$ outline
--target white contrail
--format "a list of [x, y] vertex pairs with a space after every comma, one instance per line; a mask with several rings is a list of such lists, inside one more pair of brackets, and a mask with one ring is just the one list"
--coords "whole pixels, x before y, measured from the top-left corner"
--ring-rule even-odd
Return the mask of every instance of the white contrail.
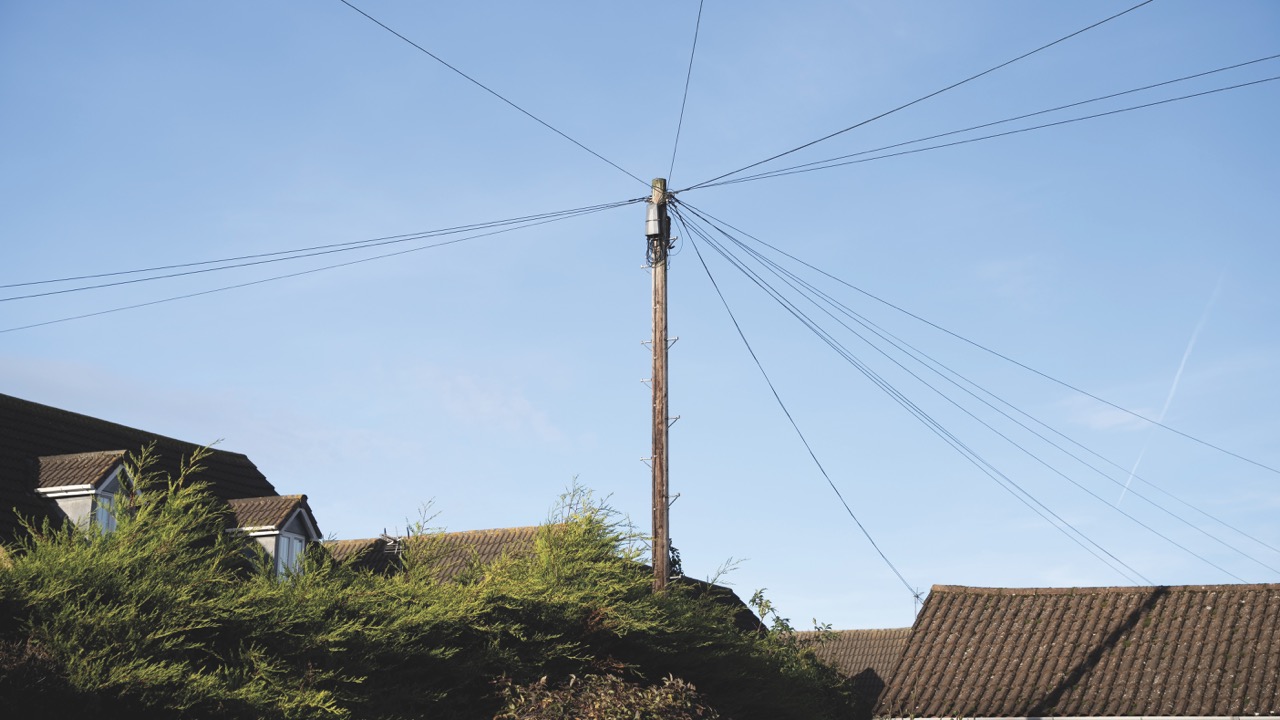
[[[1163, 406], [1157, 418], [1157, 423], [1163, 423], [1167, 412], [1176, 394], [1189, 357], [1219, 295], [1225, 275], [1225, 271], [1220, 276], [1213, 292], [1197, 324], [1185, 349], [1171, 386]], [[1122, 502], [1132, 481], [1136, 474], [1148, 448], [1151, 435], [1154, 427], [1148, 429], [1147, 437], [1136, 461], [1128, 477], [1117, 502], [1117, 506]]]

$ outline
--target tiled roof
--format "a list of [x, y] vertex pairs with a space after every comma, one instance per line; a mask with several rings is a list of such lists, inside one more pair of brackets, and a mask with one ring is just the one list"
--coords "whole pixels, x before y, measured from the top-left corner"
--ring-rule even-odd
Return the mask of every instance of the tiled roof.
[[338, 562], [346, 562], [350, 560], [359, 560], [374, 552], [384, 552], [386, 548], [386, 541], [381, 538], [332, 540], [324, 542], [324, 546], [328, 551], [331, 557]]
[[83, 485], [95, 486], [106, 478], [121, 465], [126, 454], [124, 450], [110, 450], [106, 451], [48, 456], [37, 458], [38, 475], [36, 484], [41, 488], [56, 488]]
[[868, 711], [873, 708], [901, 658], [912, 628], [891, 629], [850, 630], [838, 631], [834, 634], [809, 631], [797, 633], [803, 643], [811, 646], [819, 659], [851, 679], [853, 687], [865, 703]]
[[358, 566], [381, 572], [393, 571], [399, 568], [398, 557], [405, 552], [420, 552], [436, 566], [438, 577], [442, 580], [455, 579], [466, 570], [477, 565], [487, 565], [505, 556], [531, 553], [535, 547], [538, 526], [525, 527], [434, 533], [404, 537], [383, 536], [379, 538], [329, 541], [324, 544], [334, 559], [340, 562], [351, 560]]
[[371, 571], [378, 574], [385, 574], [398, 566], [398, 558], [394, 551], [394, 547], [387, 538], [373, 538], [369, 539], [341, 540], [325, 541], [324, 546], [334, 560], [340, 563], [351, 562], [354, 567]]
[[[682, 575], [671, 579], [671, 584], [695, 589], [700, 595], [708, 598], [716, 604], [729, 608], [734, 611], [733, 623], [738, 630], [747, 633], [763, 633], [768, 631], [768, 626], [764, 624], [750, 607], [729, 587]], [[644, 565], [642, 567], [647, 577], [652, 577], [652, 566]]]
[[[535, 551], [540, 526], [528, 526], [455, 532], [434, 533], [405, 538], [384, 537], [372, 539], [332, 541], [325, 544], [333, 558], [341, 562], [353, 558], [354, 565], [381, 573], [395, 571], [400, 567], [398, 557], [407, 547], [423, 553], [437, 564], [437, 577], [443, 581], [457, 579], [470, 568], [490, 564], [504, 557], [527, 555]], [[716, 602], [735, 609], [734, 623], [743, 632], [761, 632], [767, 629], [744, 602], [730, 588], [682, 576], [672, 582], [695, 588]], [[649, 567], [637, 565], [637, 571], [651, 573]], [[553, 533], [557, 526], [550, 526]]]
[[[159, 461], [156, 469], [176, 475], [182, 458], [190, 455], [197, 445], [79, 414], [0, 394], [0, 540], [12, 538], [18, 530], [17, 512], [38, 522], [51, 514], [54, 505], [35, 494], [40, 471], [36, 458], [93, 452], [126, 450], [134, 453], [153, 441]], [[213, 492], [224, 499], [275, 495], [275, 489], [245, 455], [214, 449], [203, 462], [204, 469], [198, 477], [209, 484]]]
[[357, 566], [381, 573], [399, 570], [399, 557], [406, 552], [418, 552], [431, 561], [440, 580], [444, 581], [456, 579], [470, 568], [490, 564], [502, 557], [531, 553], [534, 549], [538, 530], [537, 526], [452, 532], [432, 533], [407, 537], [384, 536], [379, 538], [331, 541], [324, 544], [334, 559], [343, 563], [351, 558]]
[[281, 529], [300, 507], [311, 522], [313, 528], [317, 526], [307, 503], [306, 495], [287, 495], [231, 499], [227, 501], [232, 511], [232, 521], [237, 528], [246, 529]]
[[490, 564], [504, 556], [527, 554], [534, 552], [538, 526], [528, 526], [430, 534], [419, 536], [407, 541], [420, 544], [413, 546], [429, 554], [437, 562], [439, 577], [443, 580], [456, 578], [471, 566]]
[[882, 699], [877, 714], [890, 717], [1209, 716], [1280, 716], [1280, 585], [1221, 585], [1213, 586], [1040, 589], [993, 589], [935, 586], [918, 617], [900, 663]]

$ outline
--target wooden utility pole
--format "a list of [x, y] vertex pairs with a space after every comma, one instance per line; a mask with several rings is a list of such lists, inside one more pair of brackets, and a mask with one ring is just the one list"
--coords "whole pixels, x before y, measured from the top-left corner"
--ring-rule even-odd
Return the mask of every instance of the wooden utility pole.
[[652, 183], [652, 195], [648, 205], [646, 227], [648, 262], [651, 268], [653, 293], [653, 365], [651, 381], [653, 398], [652, 433], [652, 508], [653, 518], [652, 559], [655, 593], [664, 590], [670, 575], [668, 441], [669, 420], [668, 411], [667, 364], [668, 356], [667, 317], [667, 280], [668, 252], [671, 246], [670, 233], [670, 222], [667, 211], [666, 178], [655, 178]]

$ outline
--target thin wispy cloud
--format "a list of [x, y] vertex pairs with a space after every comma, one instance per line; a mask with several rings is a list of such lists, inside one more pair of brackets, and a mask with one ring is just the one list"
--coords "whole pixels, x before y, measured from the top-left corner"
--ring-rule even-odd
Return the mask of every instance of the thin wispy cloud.
[[1042, 263], [1036, 257], [1024, 257], [981, 262], [975, 269], [979, 281], [992, 292], [1003, 297], [1025, 301], [1031, 298], [1043, 285], [1040, 281]]
[[[1184, 351], [1172, 383], [1160, 412], [1156, 419], [1158, 423], [1163, 423], [1170, 407], [1177, 393], [1189, 358], [1206, 324], [1212, 309], [1219, 297], [1225, 273], [1220, 274], [1218, 280]], [[1153, 426], [1148, 431], [1141, 450], [1127, 478], [1123, 489], [1117, 501], [1117, 506], [1123, 501], [1134, 477], [1135, 477], [1149, 447]]]
[[446, 375], [439, 373], [431, 373], [423, 379], [440, 401], [439, 407], [455, 420], [474, 425], [486, 425], [498, 428], [507, 433], [523, 436], [538, 442], [560, 443], [566, 436], [551, 420], [548, 414], [527, 398], [520, 390], [508, 388], [468, 375]]
[[[1148, 423], [1131, 413], [1111, 407], [1101, 405], [1090, 399], [1078, 396], [1074, 396], [1066, 401], [1073, 423], [1098, 431], [1136, 431], [1147, 427]], [[1139, 415], [1149, 415], [1149, 410], [1144, 408], [1130, 408]]]

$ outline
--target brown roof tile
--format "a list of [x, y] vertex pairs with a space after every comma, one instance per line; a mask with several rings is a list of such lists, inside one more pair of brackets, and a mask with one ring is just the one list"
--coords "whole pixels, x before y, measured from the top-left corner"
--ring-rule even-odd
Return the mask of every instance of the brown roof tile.
[[431, 533], [406, 537], [383, 536], [379, 538], [329, 541], [324, 544], [334, 559], [340, 562], [350, 560], [360, 567], [365, 567], [380, 572], [395, 571], [400, 567], [399, 558], [406, 551], [424, 553], [437, 567], [438, 577], [442, 580], [453, 580], [470, 568], [490, 564], [503, 557], [533, 552], [539, 528], [535, 526], [451, 532]]
[[237, 498], [226, 501], [232, 510], [232, 521], [235, 527], [243, 529], [281, 529], [298, 509], [302, 509], [311, 522], [313, 528], [317, 526], [311, 513], [305, 495], [286, 495], [249, 498]]
[[1221, 585], [1213, 586], [1040, 589], [995, 589], [935, 586], [918, 617], [899, 664], [881, 699], [877, 715], [899, 717], [1139, 716], [1280, 716], [1280, 585]]
[[422, 543], [417, 546], [434, 558], [438, 566], [439, 577], [443, 580], [454, 579], [471, 567], [490, 564], [505, 556], [526, 555], [534, 551], [538, 530], [537, 526], [502, 528], [421, 535], [410, 541]]
[[48, 456], [37, 458], [37, 485], [41, 488], [54, 488], [84, 485], [95, 486], [106, 478], [121, 465], [126, 454], [122, 449], [106, 451]]
[[386, 540], [379, 538], [363, 539], [331, 540], [325, 541], [324, 546], [334, 560], [345, 563], [349, 560], [358, 560], [372, 552], [381, 552], [386, 550]]
[[812, 647], [817, 658], [851, 679], [854, 689], [869, 708], [873, 708], [899, 662], [912, 628], [891, 629], [852, 630], [838, 631], [834, 634], [809, 631], [797, 633], [803, 643]]
[[831, 632], [805, 631], [796, 633], [804, 644], [811, 645], [818, 658], [846, 674], [852, 676], [872, 667], [883, 677], [888, 677], [899, 660], [912, 628], [895, 628], [891, 629], [849, 630]]
[[325, 541], [324, 546], [334, 560], [340, 563], [350, 562], [354, 567], [371, 571], [378, 574], [384, 574], [399, 567], [399, 561], [392, 544], [388, 538], [371, 538], [369, 539], [339, 540]]

